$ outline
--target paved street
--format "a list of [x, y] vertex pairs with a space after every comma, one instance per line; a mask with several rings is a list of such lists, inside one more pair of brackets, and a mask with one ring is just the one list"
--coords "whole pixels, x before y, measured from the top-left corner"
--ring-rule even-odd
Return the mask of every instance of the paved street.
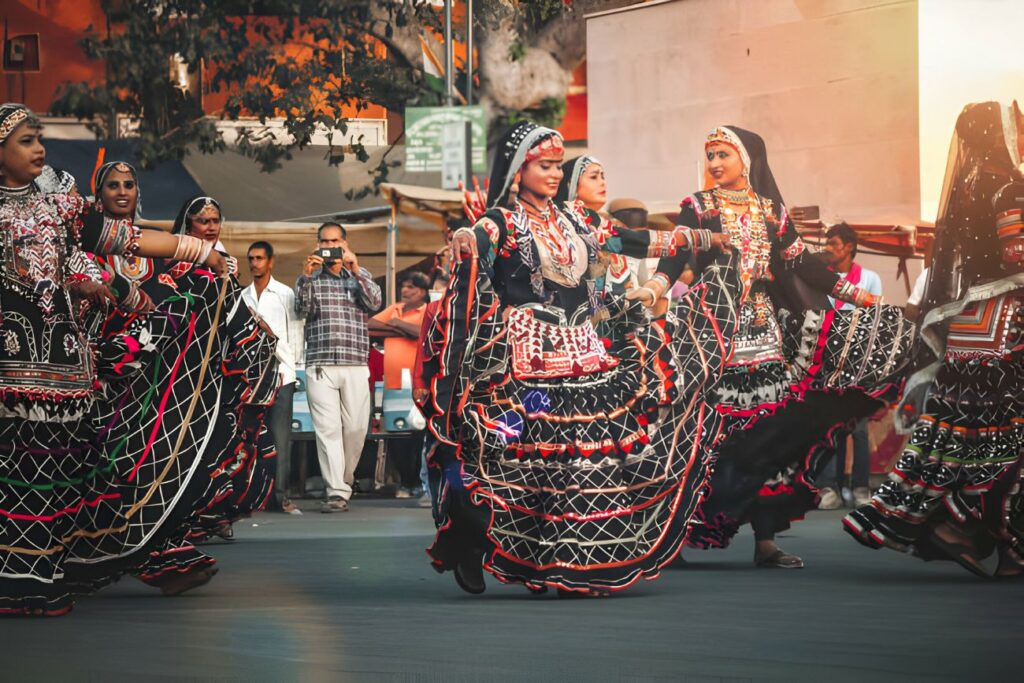
[[607, 599], [562, 600], [491, 582], [485, 596], [462, 594], [450, 576], [433, 573], [423, 553], [433, 531], [428, 512], [403, 501], [357, 500], [349, 514], [323, 515], [311, 510], [301, 517], [263, 514], [236, 526], [236, 542], [208, 548], [220, 561], [221, 572], [208, 586], [173, 600], [131, 579], [79, 603], [72, 615], [54, 620], [0, 620], [0, 651], [5, 652], [2, 680], [188, 679], [199, 681], [304, 680], [373, 681], [590, 681], [595, 680], [720, 681], [774, 680], [789, 681], [1020, 680], [1024, 584], [983, 583], [953, 565], [926, 564], [898, 554], [861, 548], [839, 529], [840, 513], [815, 513], [780, 540], [784, 548], [803, 556], [809, 567], [803, 571], [757, 570], [751, 565], [751, 537], [745, 534], [727, 551], [687, 552], [688, 562], [669, 567], [660, 579]]

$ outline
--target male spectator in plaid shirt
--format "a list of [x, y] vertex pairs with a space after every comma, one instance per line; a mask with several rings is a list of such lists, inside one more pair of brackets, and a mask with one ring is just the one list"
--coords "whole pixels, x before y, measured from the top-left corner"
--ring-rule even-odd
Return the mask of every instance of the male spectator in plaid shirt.
[[367, 314], [381, 307], [381, 292], [368, 271], [359, 267], [356, 255], [348, 248], [346, 230], [340, 225], [329, 221], [318, 228], [318, 248], [343, 248], [341, 260], [326, 261], [315, 253], [307, 257], [302, 274], [296, 282], [296, 311], [305, 321], [307, 396], [316, 436], [319, 463], [326, 486], [327, 499], [320, 510], [326, 513], [347, 511], [355, 471], [369, 425], [370, 411]]

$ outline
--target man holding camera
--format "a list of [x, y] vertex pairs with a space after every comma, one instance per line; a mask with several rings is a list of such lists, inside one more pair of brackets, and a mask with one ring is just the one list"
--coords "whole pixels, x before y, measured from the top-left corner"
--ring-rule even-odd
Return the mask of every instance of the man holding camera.
[[369, 349], [367, 314], [376, 311], [381, 306], [381, 292], [368, 270], [359, 267], [356, 255], [348, 248], [346, 231], [339, 223], [327, 222], [318, 228], [318, 249], [306, 258], [302, 274], [296, 282], [296, 311], [305, 321], [307, 396], [316, 436], [319, 463], [326, 486], [327, 498], [320, 511], [327, 513], [347, 511], [355, 472], [368, 429], [371, 410], [367, 361]]

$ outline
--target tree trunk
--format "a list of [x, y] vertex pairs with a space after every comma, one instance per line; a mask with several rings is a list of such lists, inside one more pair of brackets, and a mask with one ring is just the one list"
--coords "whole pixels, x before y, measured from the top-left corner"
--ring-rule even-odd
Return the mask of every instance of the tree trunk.
[[535, 108], [548, 98], [562, 99], [566, 96], [572, 72], [580, 60], [570, 58], [563, 61], [560, 56], [531, 44], [527, 44], [525, 54], [515, 61], [509, 57], [513, 47], [520, 39], [507, 21], [503, 21], [500, 26], [480, 31], [477, 43], [480, 79], [479, 100], [488, 108], [488, 117], [492, 120], [507, 113]]

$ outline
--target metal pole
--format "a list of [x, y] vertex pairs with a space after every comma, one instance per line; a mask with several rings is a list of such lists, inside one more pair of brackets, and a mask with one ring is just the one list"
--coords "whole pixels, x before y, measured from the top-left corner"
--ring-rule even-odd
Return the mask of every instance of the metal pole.
[[454, 99], [454, 76], [452, 26], [452, 0], [444, 0], [444, 27], [445, 49], [445, 68], [446, 90], [446, 104], [452, 107]]
[[465, 0], [466, 10], [466, 84], [465, 96], [467, 105], [473, 105], [473, 0]]
[[395, 282], [395, 277], [397, 249], [397, 204], [393, 204], [390, 223], [388, 223], [387, 234], [385, 264], [385, 275], [386, 305], [390, 306], [394, 304], [396, 299]]

